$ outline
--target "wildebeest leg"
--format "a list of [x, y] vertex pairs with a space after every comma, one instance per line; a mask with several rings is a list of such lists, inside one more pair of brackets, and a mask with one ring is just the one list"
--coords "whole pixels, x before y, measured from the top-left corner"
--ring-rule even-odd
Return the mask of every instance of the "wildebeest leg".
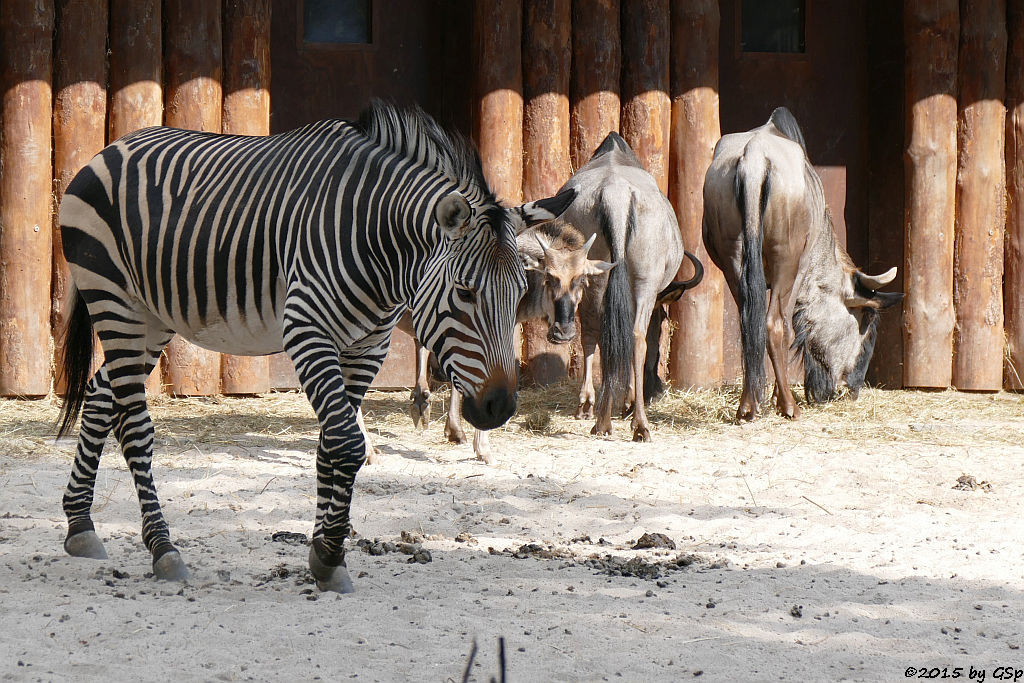
[[788, 347], [785, 322], [781, 308], [780, 297], [771, 291], [769, 301], [767, 321], [767, 350], [773, 366], [775, 377], [775, 383], [774, 396], [777, 402], [777, 409], [780, 414], [788, 418], [797, 419], [800, 415], [800, 409], [795, 400], [788, 379], [788, 363], [785, 351]]
[[[753, 390], [754, 378], [750, 372], [744, 372], [743, 386], [737, 413], [737, 420], [741, 422], [753, 420], [760, 413], [760, 408], [755, 397], [757, 393]], [[725, 271], [726, 279], [734, 299], [738, 305], [741, 300], [740, 296], [738, 279], [732, 275], [729, 271]], [[744, 334], [741, 316], [741, 335]], [[752, 372], [758, 372], [755, 368]], [[760, 373], [764, 372], [762, 367]]]
[[592, 419], [594, 415], [594, 408], [596, 396], [594, 384], [594, 360], [597, 344], [598, 332], [585, 326], [581, 333], [584, 358], [583, 368], [584, 372], [583, 380], [579, 396], [579, 402], [576, 414], [576, 419]]
[[491, 466], [494, 461], [489, 445], [488, 430], [475, 429], [474, 441], [473, 445], [474, 451], [478, 459]]
[[633, 431], [633, 442], [649, 442], [651, 439], [646, 409], [642, 398], [644, 394], [644, 369], [647, 352], [647, 337], [648, 329], [653, 310], [652, 301], [646, 300], [637, 304], [633, 333], [634, 337], [633, 364], [633, 380], [634, 394], [632, 427]]
[[379, 454], [376, 450], [371, 441], [370, 436], [366, 427], [361, 405], [357, 412], [357, 422], [365, 440], [365, 463], [369, 465], [374, 465], [380, 462]]
[[416, 368], [416, 381], [410, 397], [410, 414], [416, 427], [423, 429], [428, 426], [430, 419], [430, 398], [431, 394], [429, 386], [429, 361], [430, 351], [421, 345], [417, 339], [416, 344], [417, 355]]
[[462, 426], [461, 406], [462, 400], [462, 393], [453, 388], [451, 394], [450, 406], [445, 426], [445, 435], [449, 442], [456, 444], [462, 444], [466, 442], [466, 438]]

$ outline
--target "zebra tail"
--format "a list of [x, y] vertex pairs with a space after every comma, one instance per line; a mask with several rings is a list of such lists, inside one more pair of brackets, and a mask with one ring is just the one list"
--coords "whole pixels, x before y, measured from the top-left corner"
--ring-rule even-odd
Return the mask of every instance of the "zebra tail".
[[611, 224], [611, 219], [603, 208], [606, 204], [599, 198], [598, 205], [602, 207], [599, 221], [603, 237], [608, 245], [612, 262], [616, 264], [610, 273], [603, 303], [603, 316], [600, 341], [603, 391], [612, 391], [611, 397], [620, 396], [627, 387], [632, 369], [634, 346], [633, 328], [635, 317], [635, 304], [631, 287], [629, 269], [625, 254], [626, 248], [636, 229], [635, 199], [631, 194], [624, 238], [625, 244], [619, 242]]
[[76, 287], [71, 298], [72, 303], [60, 359], [61, 368], [66, 384], [66, 394], [58, 421], [57, 439], [65, 436], [72, 429], [83, 406], [88, 385], [93, 354], [93, 325], [81, 293]]
[[742, 272], [739, 280], [742, 362], [745, 381], [751, 390], [756, 406], [762, 402], [766, 383], [764, 360], [766, 342], [767, 288], [762, 254], [763, 236], [763, 219], [770, 190], [770, 164], [766, 159], [760, 169], [760, 174], [736, 172], [736, 196], [743, 222], [742, 233]]

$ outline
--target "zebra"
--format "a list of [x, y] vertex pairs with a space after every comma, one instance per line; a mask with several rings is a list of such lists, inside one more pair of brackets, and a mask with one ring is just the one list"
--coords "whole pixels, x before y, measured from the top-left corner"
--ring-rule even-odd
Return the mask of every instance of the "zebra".
[[[501, 426], [515, 411], [517, 368], [513, 346], [514, 314], [527, 282], [516, 246], [516, 232], [558, 217], [575, 196], [573, 191], [508, 209], [499, 203], [484, 178], [479, 155], [466, 138], [446, 131], [418, 107], [402, 109], [375, 100], [356, 121], [328, 120], [269, 137], [225, 135], [160, 127], [138, 130], [103, 149], [69, 184], [59, 210], [64, 251], [70, 268], [72, 309], [61, 358], [68, 392], [59, 420], [58, 437], [68, 433], [82, 412], [77, 451], [62, 505], [69, 523], [64, 548], [70, 555], [102, 559], [107, 556], [90, 516], [101, 451], [111, 429], [122, 448], [141, 506], [143, 542], [152, 555], [155, 578], [186, 581], [189, 571], [173, 543], [159, 504], [151, 470], [154, 434], [143, 383], [174, 333], [210, 350], [243, 355], [287, 352], [321, 426], [316, 458], [317, 504], [308, 564], [321, 591], [352, 592], [344, 551], [354, 479], [365, 457], [365, 441], [356, 419], [364, 395], [386, 355], [392, 328], [409, 308], [417, 337], [435, 353], [444, 372], [466, 397], [464, 414], [477, 429]], [[93, 330], [103, 346], [103, 365], [90, 377]]]

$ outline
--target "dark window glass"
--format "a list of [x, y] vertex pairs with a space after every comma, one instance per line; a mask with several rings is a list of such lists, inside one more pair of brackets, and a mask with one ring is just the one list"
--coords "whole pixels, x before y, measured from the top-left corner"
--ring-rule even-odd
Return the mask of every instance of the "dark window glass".
[[371, 9], [371, 0], [305, 0], [303, 4], [303, 41], [307, 43], [350, 44], [368, 44], [372, 42]]
[[805, 0], [742, 0], [741, 21], [741, 51], [746, 52], [797, 53], [805, 53]]

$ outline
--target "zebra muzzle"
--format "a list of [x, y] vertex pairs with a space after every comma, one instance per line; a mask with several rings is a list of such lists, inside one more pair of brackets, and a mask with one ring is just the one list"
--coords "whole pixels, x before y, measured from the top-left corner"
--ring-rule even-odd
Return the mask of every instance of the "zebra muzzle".
[[464, 417], [477, 429], [488, 430], [501, 426], [515, 413], [517, 405], [516, 378], [510, 377], [503, 371], [498, 371], [490, 376], [484, 383], [476, 395], [465, 394], [462, 409]]

